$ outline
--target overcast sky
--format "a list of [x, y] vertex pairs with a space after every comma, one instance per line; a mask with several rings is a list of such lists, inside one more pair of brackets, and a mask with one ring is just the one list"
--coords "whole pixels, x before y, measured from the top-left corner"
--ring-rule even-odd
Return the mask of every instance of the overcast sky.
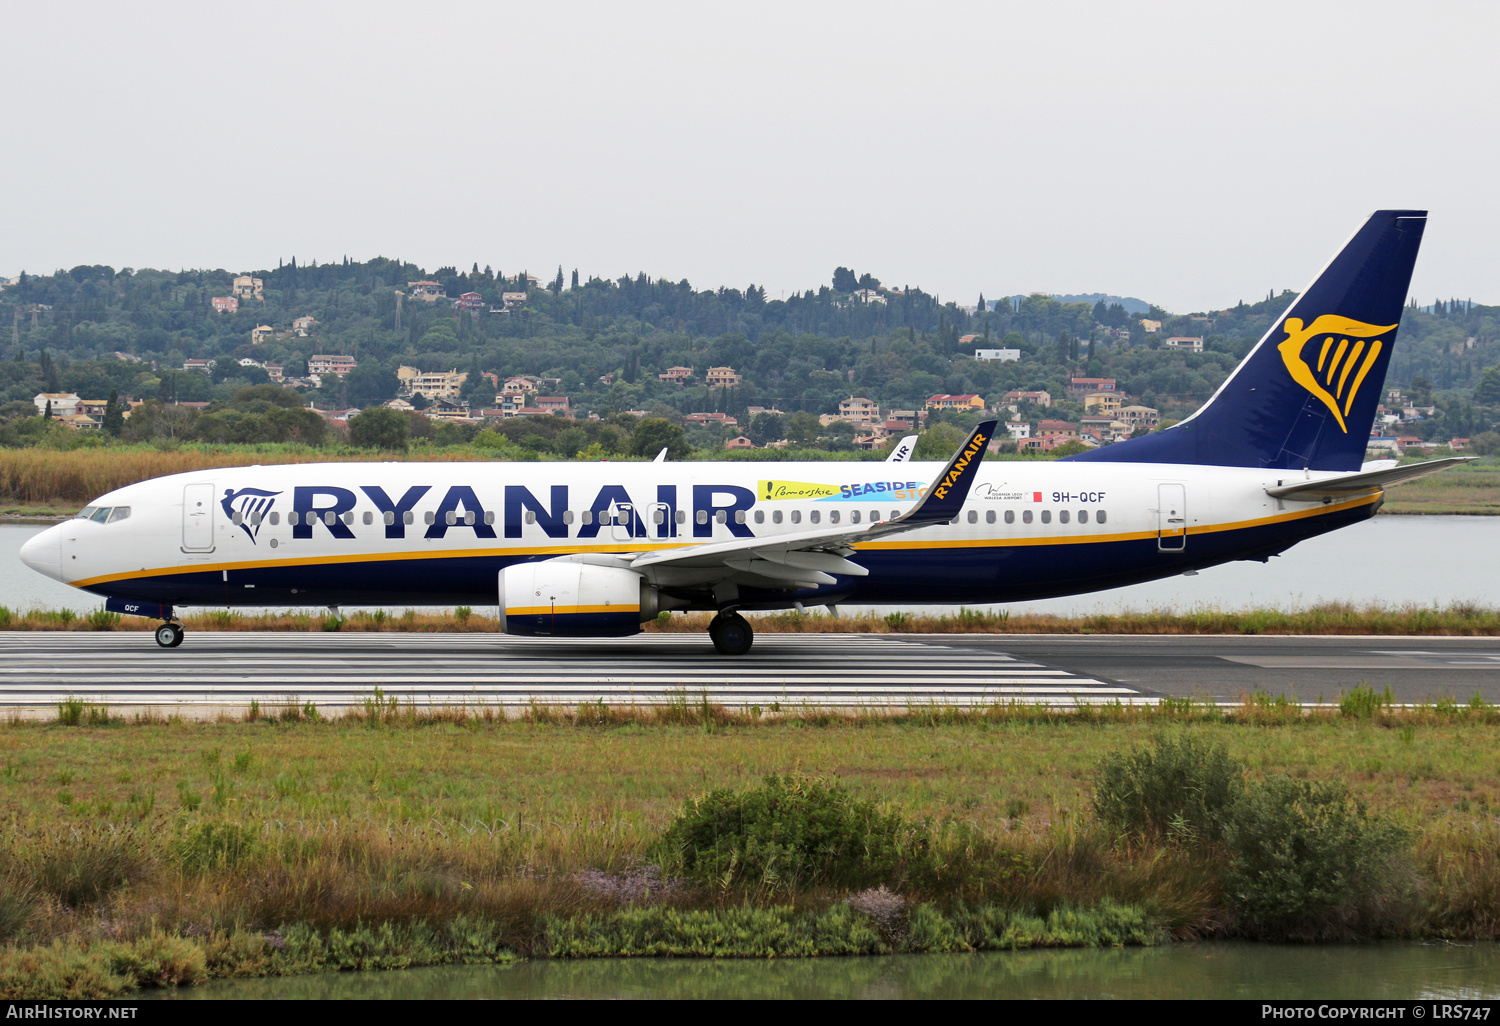
[[964, 302], [1016, 292], [1107, 292], [1141, 297], [1182, 313], [1260, 298], [1271, 288], [1300, 288], [1373, 208], [1428, 207], [1432, 216], [1412, 289], [1425, 301], [1452, 295], [1500, 304], [1500, 84], [1495, 71], [1500, 5], [1480, 3], [896, 3], [318, 3], [77, 3], [0, 0], [0, 275], [93, 263], [122, 266], [260, 268], [295, 255], [300, 261], [378, 256], [551, 275], [557, 266], [610, 277], [642, 271], [707, 287], [765, 284], [772, 296], [828, 282], [836, 264]]

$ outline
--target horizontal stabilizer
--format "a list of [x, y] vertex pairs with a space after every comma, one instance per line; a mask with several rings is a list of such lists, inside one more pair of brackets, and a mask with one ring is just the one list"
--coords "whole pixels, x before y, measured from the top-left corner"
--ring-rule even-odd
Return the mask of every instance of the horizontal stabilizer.
[[1341, 496], [1368, 491], [1427, 476], [1470, 461], [1478, 457], [1453, 457], [1402, 466], [1315, 480], [1301, 480], [1289, 485], [1266, 488], [1267, 493], [1276, 498], [1310, 501], [1322, 496]]

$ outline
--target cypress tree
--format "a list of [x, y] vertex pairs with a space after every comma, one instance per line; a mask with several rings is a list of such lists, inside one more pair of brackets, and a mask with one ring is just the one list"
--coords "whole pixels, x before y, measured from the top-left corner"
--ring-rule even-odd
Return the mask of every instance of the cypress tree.
[[104, 431], [114, 437], [120, 437], [123, 425], [123, 415], [117, 389], [112, 388], [108, 397], [102, 425]]

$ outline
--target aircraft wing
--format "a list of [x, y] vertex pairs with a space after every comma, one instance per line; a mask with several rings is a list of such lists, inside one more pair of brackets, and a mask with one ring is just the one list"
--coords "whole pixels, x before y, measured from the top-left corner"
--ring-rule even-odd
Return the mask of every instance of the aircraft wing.
[[1325, 496], [1337, 498], [1360, 492], [1370, 491], [1402, 482], [1427, 476], [1470, 461], [1478, 457], [1452, 457], [1413, 464], [1314, 480], [1298, 480], [1293, 483], [1265, 489], [1268, 494], [1277, 498], [1288, 498], [1306, 501]]
[[723, 577], [747, 572], [789, 589], [836, 583], [835, 573], [864, 577], [869, 571], [848, 559], [858, 542], [955, 520], [972, 488], [973, 480], [997, 422], [989, 421], [979, 424], [914, 507], [895, 519], [863, 525], [841, 525], [766, 538], [748, 537], [642, 554], [630, 560], [630, 568], [650, 573], [666, 570], [695, 571], [721, 571]]

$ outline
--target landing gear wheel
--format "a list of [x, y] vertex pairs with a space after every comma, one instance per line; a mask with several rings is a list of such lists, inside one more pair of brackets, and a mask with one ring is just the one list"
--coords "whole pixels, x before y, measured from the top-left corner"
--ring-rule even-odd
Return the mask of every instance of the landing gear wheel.
[[737, 613], [730, 613], [717, 615], [710, 624], [709, 631], [710, 637], [718, 652], [725, 655], [743, 655], [749, 651], [753, 642], [753, 631], [749, 623]]
[[162, 648], [175, 648], [181, 644], [184, 636], [184, 631], [180, 624], [168, 622], [159, 626], [155, 632], [156, 643]]

